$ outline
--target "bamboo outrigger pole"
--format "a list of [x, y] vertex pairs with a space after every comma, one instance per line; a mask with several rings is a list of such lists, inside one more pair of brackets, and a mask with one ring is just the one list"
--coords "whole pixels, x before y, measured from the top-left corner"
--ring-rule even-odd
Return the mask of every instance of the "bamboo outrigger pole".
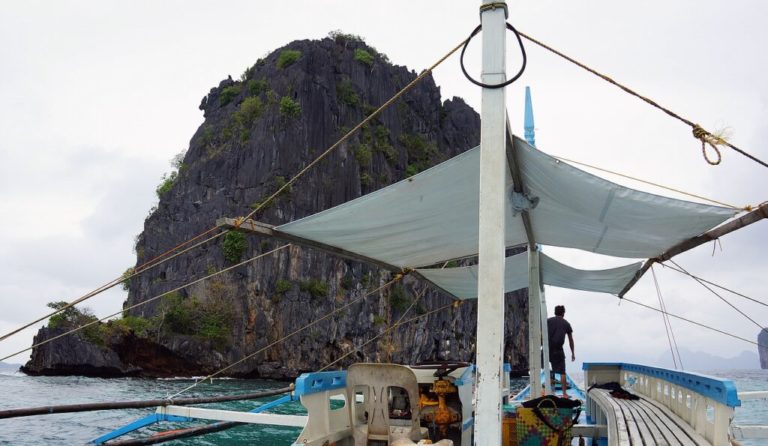
[[207, 397], [172, 399], [160, 399], [114, 402], [100, 403], [89, 403], [38, 407], [4, 410], [0, 411], [0, 419], [40, 415], [104, 410], [146, 408], [152, 407], [174, 405], [186, 405], [234, 401], [249, 400], [291, 392], [295, 386], [291, 385], [287, 387], [254, 393], [211, 397]]

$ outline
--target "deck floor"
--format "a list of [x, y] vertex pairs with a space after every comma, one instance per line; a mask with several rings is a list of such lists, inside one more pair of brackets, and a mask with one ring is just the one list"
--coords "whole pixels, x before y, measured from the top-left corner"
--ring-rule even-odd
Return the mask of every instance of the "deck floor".
[[623, 446], [644, 446], [681, 445], [688, 446], [711, 445], [705, 439], [679, 417], [660, 404], [644, 398], [638, 400], [618, 399], [611, 396], [609, 390], [599, 389], [591, 389], [589, 395], [605, 413], [608, 420], [608, 446], [616, 445]]

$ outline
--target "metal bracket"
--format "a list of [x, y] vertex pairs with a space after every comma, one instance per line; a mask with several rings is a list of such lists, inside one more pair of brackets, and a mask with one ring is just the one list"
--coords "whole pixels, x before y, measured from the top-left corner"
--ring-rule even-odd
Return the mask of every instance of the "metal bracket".
[[527, 194], [511, 190], [509, 196], [510, 203], [513, 211], [513, 216], [517, 216], [519, 214], [523, 212], [532, 210], [538, 205], [539, 201], [539, 197], [533, 197]]

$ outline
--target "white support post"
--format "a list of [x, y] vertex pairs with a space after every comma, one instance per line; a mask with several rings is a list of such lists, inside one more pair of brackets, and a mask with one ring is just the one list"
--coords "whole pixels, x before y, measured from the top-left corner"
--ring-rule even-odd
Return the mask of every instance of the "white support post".
[[550, 376], [549, 349], [548, 328], [547, 322], [548, 316], [545, 293], [542, 286], [541, 295], [541, 303], [540, 307], [541, 317], [541, 326], [542, 334], [541, 339], [543, 355], [543, 365], [545, 384], [545, 390], [548, 395], [553, 394]]
[[530, 395], [533, 399], [541, 393], [541, 351], [542, 335], [541, 312], [541, 301], [540, 266], [538, 249], [534, 246], [528, 248], [529, 270], [528, 307], [529, 349], [529, 357]]
[[[505, 89], [483, 89], [481, 108], [481, 154], [480, 163], [478, 301], [477, 360], [477, 379], [475, 445], [490, 446], [501, 445], [502, 418], [501, 420], [504, 325], [505, 211], [505, 183], [507, 166], [506, 153], [506, 122]], [[497, 84], [506, 80], [505, 46], [506, 8], [483, 9], [481, 14], [482, 32], [482, 82], [486, 84]], [[483, 5], [500, 2], [493, 0], [482, 0]]]

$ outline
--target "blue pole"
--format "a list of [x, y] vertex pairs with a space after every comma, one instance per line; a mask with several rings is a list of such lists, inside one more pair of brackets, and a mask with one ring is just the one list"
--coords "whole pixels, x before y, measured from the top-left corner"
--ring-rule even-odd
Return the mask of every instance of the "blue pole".
[[524, 125], [524, 135], [527, 142], [533, 147], [535, 147], [535, 139], [534, 118], [533, 113], [531, 96], [530, 87], [526, 86], [525, 93], [525, 102]]

